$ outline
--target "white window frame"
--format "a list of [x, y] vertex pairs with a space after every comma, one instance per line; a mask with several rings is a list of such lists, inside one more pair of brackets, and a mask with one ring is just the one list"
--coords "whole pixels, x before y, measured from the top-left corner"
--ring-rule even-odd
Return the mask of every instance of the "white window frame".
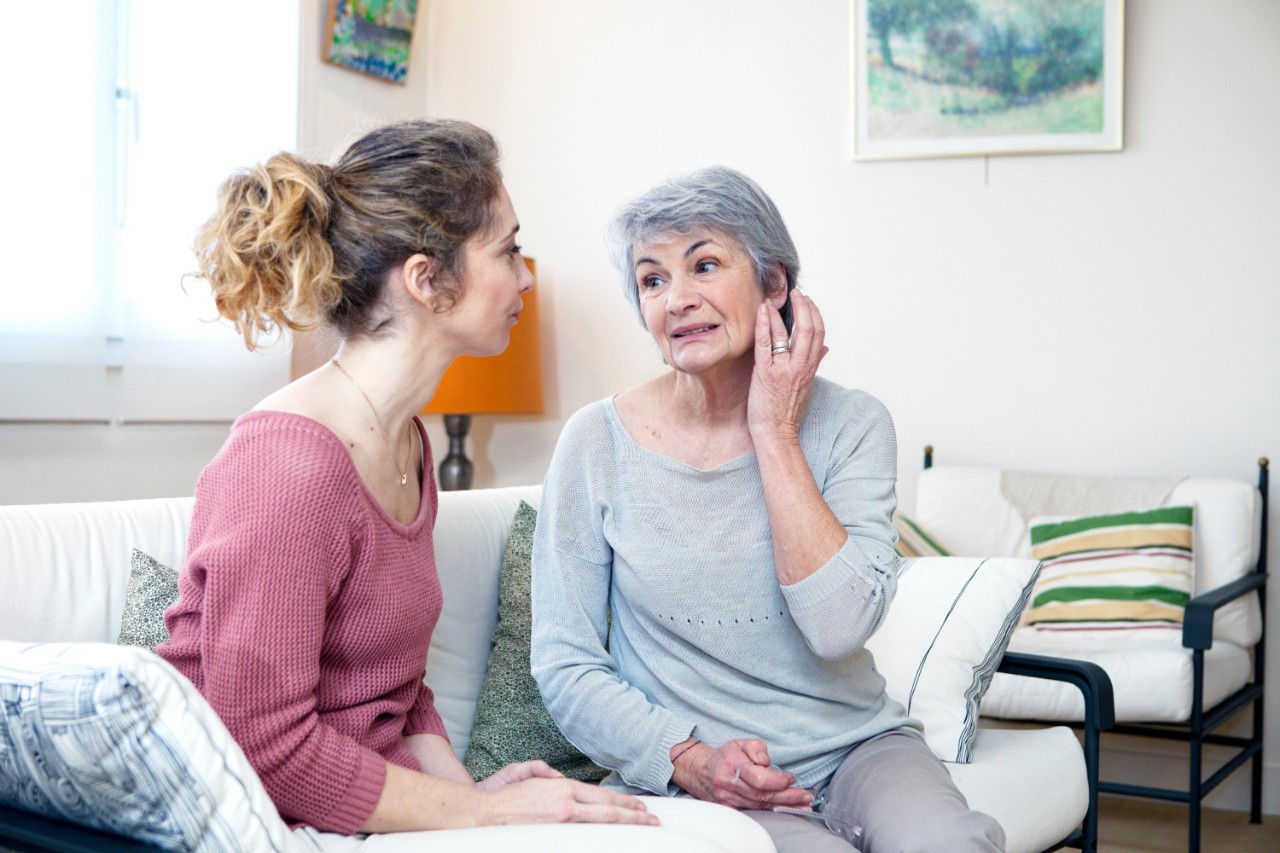
[[[290, 379], [288, 340], [250, 354], [236, 330], [217, 318], [209, 288], [200, 280], [181, 281], [196, 265], [190, 246], [200, 222], [214, 211], [218, 183], [233, 169], [252, 166], [280, 150], [297, 148], [300, 92], [301, 0], [224, 0], [215, 4], [167, 0], [78, 0], [60, 5], [54, 20], [79, 15], [95, 41], [85, 65], [91, 67], [94, 119], [93, 184], [60, 183], [57, 161], [41, 162], [40, 121], [30, 121], [32, 137], [9, 137], [21, 156], [5, 159], [34, 171], [40, 216], [25, 222], [19, 217], [4, 225], [9, 252], [21, 253], [29, 242], [40, 246], [5, 287], [13, 313], [6, 320], [0, 308], [0, 422], [188, 423], [229, 421]], [[91, 278], [90, 299], [60, 299]], [[161, 17], [169, 44], [148, 23]], [[58, 232], [57, 210], [67, 211], [68, 224]], [[5, 76], [20, 86], [20, 67]], [[92, 204], [92, 225], [83, 213]], [[26, 72], [33, 91], [40, 84]]]

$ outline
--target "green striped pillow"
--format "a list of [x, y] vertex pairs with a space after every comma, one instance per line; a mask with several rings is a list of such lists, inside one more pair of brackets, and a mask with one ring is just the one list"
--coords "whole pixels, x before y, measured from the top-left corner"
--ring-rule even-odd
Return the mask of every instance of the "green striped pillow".
[[1176, 627], [1182, 624], [1184, 610], [1193, 590], [1193, 510], [1190, 505], [1042, 523], [1032, 522], [1030, 533], [1033, 557], [1044, 562], [1025, 620], [1041, 629]]
[[906, 558], [944, 556], [951, 555], [928, 535], [911, 519], [899, 513], [894, 513], [893, 518], [893, 524], [898, 535], [898, 540], [895, 546], [896, 553], [901, 557]]

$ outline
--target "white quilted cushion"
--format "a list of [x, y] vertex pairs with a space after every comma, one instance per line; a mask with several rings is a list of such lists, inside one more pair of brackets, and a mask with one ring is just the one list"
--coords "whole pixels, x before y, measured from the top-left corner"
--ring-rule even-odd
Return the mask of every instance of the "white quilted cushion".
[[1005, 828], [1007, 853], [1033, 853], [1047, 849], [1070, 834], [1083, 820], [1088, 804], [1088, 785], [1083, 752], [1073, 732], [1068, 728], [1060, 726], [1046, 729], [978, 729], [973, 763], [946, 765], [957, 786], [966, 797], [971, 808], [994, 817]]
[[[1191, 650], [1181, 647], [1181, 632], [1145, 629], [1061, 632], [1039, 631], [1031, 627], [1018, 627], [1010, 641], [1009, 650], [1096, 662], [1107, 672], [1113, 685], [1116, 720], [1126, 722], [1180, 722], [1189, 719], [1193, 679]], [[1079, 690], [1069, 685], [998, 673], [982, 702], [982, 715], [999, 718], [1077, 721], [1083, 720], [1083, 702]], [[1221, 639], [1205, 655], [1205, 708], [1210, 707], [1246, 683], [1252, 671], [1249, 656], [1243, 648]]]
[[426, 669], [426, 682], [434, 693], [436, 707], [444, 722], [452, 746], [460, 761], [465, 755], [497, 621], [499, 577], [509, 529], [521, 499], [537, 509], [542, 486], [523, 486], [469, 491], [441, 492], [434, 536], [436, 563], [443, 595], [443, 609], [430, 643]]
[[244, 755], [211, 708], [188, 681], [148, 649], [93, 643], [29, 644], [0, 641], [0, 803], [143, 840], [173, 851], [294, 851], [297, 845]]
[[905, 706], [909, 714], [924, 724], [926, 741], [940, 759], [956, 762], [969, 762], [978, 719], [979, 702], [1003, 653], [1036, 579], [1039, 564], [1034, 560], [934, 557], [903, 560], [896, 595], [883, 625], [867, 644], [885, 681], [888, 694]]

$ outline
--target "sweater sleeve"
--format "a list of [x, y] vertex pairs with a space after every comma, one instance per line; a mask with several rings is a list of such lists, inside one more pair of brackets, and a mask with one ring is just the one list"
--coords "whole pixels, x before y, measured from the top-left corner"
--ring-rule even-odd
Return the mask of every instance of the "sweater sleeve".
[[449, 742], [449, 737], [442, 719], [435, 707], [433, 693], [424, 681], [413, 705], [407, 713], [404, 732], [405, 736], [420, 734], [437, 734]]
[[608, 479], [608, 473], [583, 460], [592, 454], [599, 436], [584, 428], [582, 416], [571, 419], [559, 441], [544, 485], [532, 556], [532, 624], [531, 669], [551, 716], [569, 741], [601, 766], [618, 771], [625, 783], [653, 793], [669, 794], [672, 771], [668, 750], [694, 733], [695, 723], [655, 704], [620, 677], [607, 647], [612, 554], [604, 535], [601, 508], [595, 504], [593, 483]]
[[[814, 654], [829, 660], [839, 659], [861, 649], [883, 622], [896, 590], [898, 563], [892, 517], [896, 504], [896, 438], [890, 413], [879, 401], [863, 392], [827, 387], [835, 393], [825, 395], [812, 415], [816, 420], [806, 439], [810, 463], [827, 504], [845, 528], [849, 538], [837, 553], [813, 575], [781, 589], [794, 620]], [[824, 458], [812, 458], [819, 451]]]
[[[321, 655], [328, 604], [340, 589], [353, 561], [353, 513], [349, 490], [357, 485], [317, 454], [295, 453], [296, 445], [270, 432], [251, 436], [210, 465], [200, 483], [188, 561], [182, 579], [180, 606], [197, 611], [201, 690], [248, 757], [281, 814], [324, 831], [355, 833], [375, 808], [385, 782], [385, 758], [322, 722], [317, 712]], [[182, 611], [171, 627], [181, 632]]]

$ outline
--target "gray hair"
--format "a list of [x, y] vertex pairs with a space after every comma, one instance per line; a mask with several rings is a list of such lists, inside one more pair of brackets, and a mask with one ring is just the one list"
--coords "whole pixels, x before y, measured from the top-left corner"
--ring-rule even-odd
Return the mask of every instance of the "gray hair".
[[[612, 260], [619, 270], [624, 293], [643, 322], [634, 265], [634, 246], [668, 235], [684, 235], [703, 228], [736, 240], [751, 259], [762, 291], [766, 292], [776, 266], [781, 265], [785, 273], [788, 293], [796, 286], [800, 269], [797, 251], [776, 205], [757, 184], [742, 173], [724, 166], [712, 166], [667, 181], [649, 190], [621, 208], [607, 229], [606, 240]], [[783, 319], [790, 325], [790, 302], [784, 306]]]

